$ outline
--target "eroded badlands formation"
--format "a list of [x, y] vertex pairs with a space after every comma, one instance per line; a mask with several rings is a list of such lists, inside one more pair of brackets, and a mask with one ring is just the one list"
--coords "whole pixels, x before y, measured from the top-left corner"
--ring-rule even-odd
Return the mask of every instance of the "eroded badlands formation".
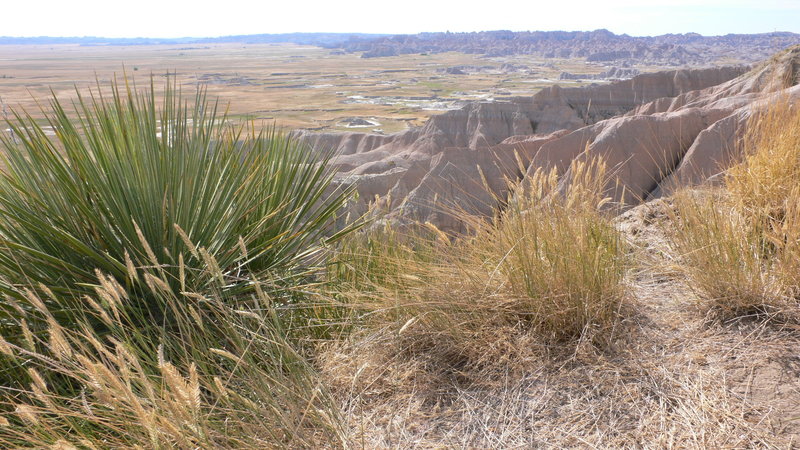
[[430, 222], [447, 231], [462, 231], [464, 225], [447, 211], [461, 209], [488, 216], [507, 195], [507, 180], [517, 180], [538, 169], [556, 168], [566, 178], [571, 160], [602, 155], [620, 181], [609, 189], [609, 195], [628, 206], [662, 195], [680, 185], [700, 183], [724, 171], [739, 150], [737, 143], [753, 111], [781, 97], [800, 98], [800, 46], [793, 47], [752, 68], [738, 67], [670, 71], [643, 75], [606, 85], [577, 88], [552, 87], [534, 95], [502, 103], [474, 102], [458, 110], [432, 117], [425, 126], [390, 135], [359, 133], [301, 133], [301, 138], [316, 148], [334, 149], [341, 153], [336, 162], [338, 183], [355, 184], [360, 194], [356, 212], [366, 211], [368, 203], [376, 201], [388, 213], [388, 219], [398, 223]]
[[415, 35], [396, 35], [376, 37], [355, 37], [337, 45], [347, 52], [362, 52], [362, 58], [393, 56], [407, 54], [455, 52], [483, 55], [489, 57], [516, 55], [531, 55], [544, 58], [584, 58], [588, 61], [619, 64], [651, 64], [681, 66], [688, 64], [705, 65], [718, 60], [732, 58], [744, 62], [755, 62], [768, 57], [777, 50], [800, 43], [800, 36], [792, 33], [780, 32], [757, 34], [730, 34], [722, 36], [704, 36], [694, 33], [639, 37], [620, 35], [602, 29], [591, 31], [537, 31], [515, 32], [505, 30], [458, 33], [422, 33]]

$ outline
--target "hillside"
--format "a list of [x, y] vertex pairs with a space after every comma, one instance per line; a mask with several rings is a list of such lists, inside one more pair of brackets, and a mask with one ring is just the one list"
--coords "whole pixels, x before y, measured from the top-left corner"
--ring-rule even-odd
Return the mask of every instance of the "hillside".
[[[507, 193], [504, 179], [555, 167], [562, 174], [573, 160], [602, 154], [620, 176], [614, 199], [630, 206], [662, 195], [678, 185], [696, 184], [723, 171], [736, 153], [735, 142], [753, 108], [766, 103], [776, 95], [796, 95], [800, 47], [793, 47], [750, 70], [742, 67], [684, 70], [647, 74], [605, 85], [576, 88], [551, 87], [529, 97], [503, 102], [474, 102], [458, 110], [432, 117], [425, 126], [390, 135], [358, 133], [301, 133], [302, 139], [318, 148], [335, 148], [340, 154], [336, 161], [340, 182], [357, 186], [363, 202], [355, 211], [362, 211], [380, 195], [379, 205], [389, 211], [389, 216], [400, 223], [428, 221], [445, 230], [463, 231], [463, 224], [443, 211], [457, 209], [490, 216]], [[523, 171], [516, 160], [519, 156], [524, 167]], [[488, 180], [489, 192], [483, 187]]]
[[263, 44], [268, 43], [288, 43], [329, 47], [336, 47], [351, 39], [366, 39], [379, 38], [387, 35], [359, 33], [290, 33], [270, 34], [236, 35], [217, 37], [150, 38], [141, 37], [121, 38], [111, 38], [95, 36], [83, 36], [61, 37], [49, 36], [27, 37], [0, 36], [0, 45], [52, 45], [73, 44], [90, 46], [105, 45], [121, 46], [138, 45], [210, 44], [221, 43]]
[[294, 33], [239, 35], [212, 37], [152, 38], [135, 37], [127, 38], [109, 38], [93, 36], [53, 37], [48, 36], [30, 37], [0, 36], [0, 45], [43, 45], [74, 44], [90, 46], [109, 45], [113, 46], [240, 43], [249, 44], [286, 43], [316, 46], [353, 53], [361, 53], [362, 58], [387, 57], [412, 54], [455, 52], [481, 55], [488, 57], [527, 55], [550, 59], [578, 59], [607, 66], [615, 65], [624, 68], [637, 65], [678, 66], [703, 67], [722, 64], [747, 64], [757, 62], [786, 47], [800, 43], [800, 34], [780, 32], [757, 34], [730, 34], [722, 36], [704, 36], [696, 33], [641, 36], [618, 35], [606, 30], [584, 31], [514, 31], [498, 30], [466, 33], [434, 32], [406, 35], [354, 33]]
[[412, 53], [435, 53], [451, 51], [482, 54], [488, 57], [522, 54], [536, 55], [548, 58], [584, 58], [588, 61], [621, 65], [635, 64], [684, 65], [702, 66], [722, 59], [740, 62], [754, 62], [768, 57], [778, 50], [800, 43], [800, 35], [784, 32], [744, 35], [704, 36], [694, 33], [639, 37], [615, 34], [607, 30], [589, 31], [527, 31], [523, 32], [493, 31], [462, 33], [423, 33], [415, 35], [399, 35], [368, 39], [353, 38], [341, 45], [348, 52], [363, 52], [363, 58], [393, 56]]
[[239, 126], [203, 89], [185, 97], [178, 77], [140, 87], [126, 78], [97, 84], [77, 101], [52, 94], [44, 118], [12, 113], [1, 135], [0, 216], [0, 448], [795, 448], [800, 440], [800, 114], [800, 47], [795, 45], [755, 65], [669, 70], [582, 88], [551, 86], [531, 96], [476, 102], [432, 117], [423, 126], [392, 134], [285, 132], [248, 123]]

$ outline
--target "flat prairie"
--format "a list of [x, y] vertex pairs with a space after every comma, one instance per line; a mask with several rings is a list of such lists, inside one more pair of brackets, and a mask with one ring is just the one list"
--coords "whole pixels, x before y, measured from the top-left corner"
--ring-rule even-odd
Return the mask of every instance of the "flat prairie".
[[[203, 85], [212, 98], [218, 97], [234, 119], [278, 124], [283, 127], [325, 130], [358, 130], [390, 133], [423, 123], [428, 117], [444, 110], [458, 108], [467, 101], [529, 95], [555, 83], [578, 86], [594, 82], [558, 80], [560, 73], [597, 74], [608, 68], [581, 60], [545, 59], [525, 55], [493, 58], [457, 53], [425, 54], [363, 59], [359, 55], [315, 47], [290, 44], [238, 44], [110, 46], [50, 45], [0, 45], [0, 99], [7, 110], [23, 108], [35, 117], [42, 117], [38, 102], [46, 108], [51, 89], [61, 100], [75, 99], [77, 91], [85, 93], [99, 81], [104, 86], [109, 79], [126, 74], [140, 84], [148, 83], [150, 74], [156, 75], [156, 83], [168, 74], [175, 76], [185, 91]], [[658, 70], [659, 66], [636, 67], [643, 72]]]

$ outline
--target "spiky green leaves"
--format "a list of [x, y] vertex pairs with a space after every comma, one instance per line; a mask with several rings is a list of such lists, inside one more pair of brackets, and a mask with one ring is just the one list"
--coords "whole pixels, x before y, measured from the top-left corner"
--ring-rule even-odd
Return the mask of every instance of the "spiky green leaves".
[[[292, 274], [318, 252], [320, 242], [335, 237], [330, 225], [351, 192], [329, 189], [332, 175], [326, 164], [332, 155], [307, 148], [274, 128], [263, 130], [230, 125], [225, 114], [199, 90], [191, 102], [178, 91], [174, 82], [167, 82], [163, 95], [156, 95], [152, 80], [148, 89], [139, 89], [127, 81], [98, 87], [88, 97], [80, 95], [69, 111], [54, 95], [44, 124], [25, 114], [19, 114], [8, 124], [14, 135], [2, 134], [4, 171], [0, 176], [0, 276], [12, 284], [42, 283], [57, 291], [82, 291], [84, 284], [96, 284], [95, 269], [110, 275], [132, 290], [145, 281], [130, 276], [131, 267], [148, 270], [177, 290], [198, 289], [215, 279], [235, 288], [247, 285], [255, 277]], [[209, 267], [208, 260], [216, 261], [216, 267]]]

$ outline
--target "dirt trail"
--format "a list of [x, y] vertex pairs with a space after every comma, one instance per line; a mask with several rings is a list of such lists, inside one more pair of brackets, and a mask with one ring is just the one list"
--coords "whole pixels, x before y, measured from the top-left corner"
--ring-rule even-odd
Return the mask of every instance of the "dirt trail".
[[747, 422], [773, 434], [768, 444], [795, 447], [800, 445], [800, 334], [797, 326], [765, 323], [755, 318], [744, 318], [732, 323], [718, 323], [705, 318], [697, 306], [697, 297], [680, 273], [672, 269], [677, 267], [676, 255], [670, 249], [667, 234], [670, 227], [669, 212], [672, 207], [669, 201], [657, 200], [632, 209], [618, 218], [618, 227], [634, 246], [642, 270], [631, 275], [630, 283], [638, 304], [638, 309], [647, 319], [647, 332], [652, 333], [654, 342], [661, 342], [665, 367], [675, 363], [676, 358], [685, 362], [685, 372], [706, 380], [727, 397]]

